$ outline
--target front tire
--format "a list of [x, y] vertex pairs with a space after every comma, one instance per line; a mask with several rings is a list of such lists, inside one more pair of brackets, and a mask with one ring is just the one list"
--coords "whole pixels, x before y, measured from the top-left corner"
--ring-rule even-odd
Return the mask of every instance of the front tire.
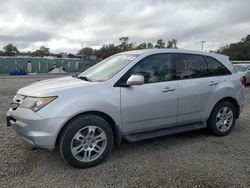
[[60, 152], [63, 158], [66, 162], [72, 166], [79, 168], [86, 168], [94, 166], [100, 163], [105, 160], [112, 151], [113, 143], [113, 133], [111, 127], [107, 121], [100, 117], [95, 115], [84, 115], [76, 118], [69, 122], [66, 128], [63, 132], [60, 139], [59, 146]]
[[230, 133], [232, 130], [234, 126], [236, 118], [236, 110], [234, 105], [228, 101], [221, 101], [215, 106], [208, 120], [208, 128], [211, 132], [213, 134], [217, 136], [224, 136]]

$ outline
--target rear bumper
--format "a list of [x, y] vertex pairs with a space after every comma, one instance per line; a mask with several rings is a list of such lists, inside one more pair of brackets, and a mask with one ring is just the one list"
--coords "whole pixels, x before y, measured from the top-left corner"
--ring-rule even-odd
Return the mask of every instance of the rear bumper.
[[36, 113], [28, 109], [20, 108], [18, 108], [15, 110], [10, 109], [7, 113], [6, 117], [7, 121], [7, 126], [11, 126], [25, 141], [34, 146], [50, 150], [54, 149], [57, 135], [66, 118], [43, 118]]
[[240, 104], [239, 105], [239, 112], [238, 117], [239, 119], [240, 115], [243, 111], [244, 107], [246, 103], [246, 101], [245, 101]]
[[245, 102], [239, 105], [240, 109], [240, 113], [242, 113], [243, 110], [245, 105]]

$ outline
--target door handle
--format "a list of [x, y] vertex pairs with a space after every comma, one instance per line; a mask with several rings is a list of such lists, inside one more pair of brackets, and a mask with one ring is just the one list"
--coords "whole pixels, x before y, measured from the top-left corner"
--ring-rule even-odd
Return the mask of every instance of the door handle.
[[163, 89], [162, 92], [168, 92], [176, 90], [174, 89], [176, 88], [171, 88], [167, 87]]
[[209, 87], [210, 86], [218, 85], [220, 83], [212, 81], [209, 83]]

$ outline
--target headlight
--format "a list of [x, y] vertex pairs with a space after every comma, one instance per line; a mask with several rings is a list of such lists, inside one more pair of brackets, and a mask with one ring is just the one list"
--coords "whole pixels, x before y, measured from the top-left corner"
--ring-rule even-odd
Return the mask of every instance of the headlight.
[[51, 102], [58, 97], [54, 96], [52, 97], [25, 97], [23, 101], [21, 103], [19, 107], [31, 109], [32, 111], [36, 112]]

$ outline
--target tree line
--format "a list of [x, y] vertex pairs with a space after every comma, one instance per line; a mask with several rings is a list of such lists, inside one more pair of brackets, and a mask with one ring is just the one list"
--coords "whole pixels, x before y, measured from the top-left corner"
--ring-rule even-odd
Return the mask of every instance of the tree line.
[[230, 57], [230, 60], [250, 60], [250, 35], [247, 35], [247, 36], [241, 39], [242, 40], [236, 43], [232, 43], [223, 47], [219, 48], [217, 52], [228, 56]]
[[[150, 42], [144, 42], [140, 44], [136, 45], [135, 43], [131, 42], [130, 42], [128, 37], [122, 37], [119, 39], [120, 43], [116, 45], [112, 43], [103, 45], [100, 49], [94, 49], [90, 47], [85, 47], [80, 50], [75, 54], [68, 54], [68, 57], [82, 56], [82, 54], [85, 58], [87, 56], [88, 57], [92, 55], [101, 56], [102, 58], [106, 58], [112, 55], [117, 53], [131, 50], [142, 49], [163, 48], [177, 48], [177, 40], [175, 39], [169, 40], [171, 41], [166, 42], [162, 39], [157, 40], [155, 45], [154, 45]], [[18, 48], [11, 43], [3, 47], [3, 51], [0, 51], [0, 56], [11, 56], [24, 55], [34, 57], [55, 56], [60, 56], [60, 54], [55, 54], [50, 52], [50, 49], [43, 46], [33, 52], [21, 52], [17, 49]]]
[[[79, 57], [83, 56], [85, 57], [89, 57], [93, 55], [99, 56], [103, 58], [106, 58], [114, 54], [121, 52], [132, 50], [144, 49], [163, 48], [177, 48], [177, 39], [173, 39], [166, 42], [162, 39], [158, 39], [155, 44], [149, 42], [145, 42], [138, 44], [131, 42], [127, 36], [119, 38], [120, 43], [118, 44], [111, 43], [102, 45], [101, 49], [94, 49], [90, 47], [86, 47], [81, 49], [75, 54], [68, 54], [68, 57]], [[250, 35], [248, 35], [240, 40], [242, 41], [224, 46], [218, 49], [216, 52], [229, 56], [231, 60], [250, 60]], [[60, 54], [51, 53], [49, 48], [42, 46], [38, 49], [32, 52], [21, 52], [11, 43], [3, 47], [3, 51], [0, 50], [0, 56], [14, 56], [21, 55], [34, 57], [55, 56], [60, 57]]]
[[42, 46], [38, 49], [32, 52], [20, 52], [16, 46], [15, 46], [11, 43], [7, 44], [7, 45], [3, 47], [3, 51], [0, 50], [0, 56], [15, 56], [22, 55], [37, 57], [52, 56], [50, 55], [55, 56], [56, 54], [51, 53], [49, 48], [47, 48], [44, 46]]
[[89, 47], [84, 48], [80, 50], [77, 54], [77, 55], [81, 55], [81, 54], [89, 56], [91, 55], [95, 55], [100, 56], [104, 58], [106, 58], [114, 54], [121, 52], [133, 50], [144, 49], [163, 48], [178, 48], [177, 45], [177, 39], [174, 39], [170, 40], [166, 43], [163, 39], [159, 39], [157, 40], [155, 45], [154, 45], [150, 42], [144, 42], [140, 44], [136, 45], [135, 43], [131, 42], [130, 42], [128, 37], [121, 37], [120, 39], [119, 37], [120, 44], [116, 45], [111, 43], [112, 44], [107, 44], [103, 45], [100, 49], [93, 49]]

